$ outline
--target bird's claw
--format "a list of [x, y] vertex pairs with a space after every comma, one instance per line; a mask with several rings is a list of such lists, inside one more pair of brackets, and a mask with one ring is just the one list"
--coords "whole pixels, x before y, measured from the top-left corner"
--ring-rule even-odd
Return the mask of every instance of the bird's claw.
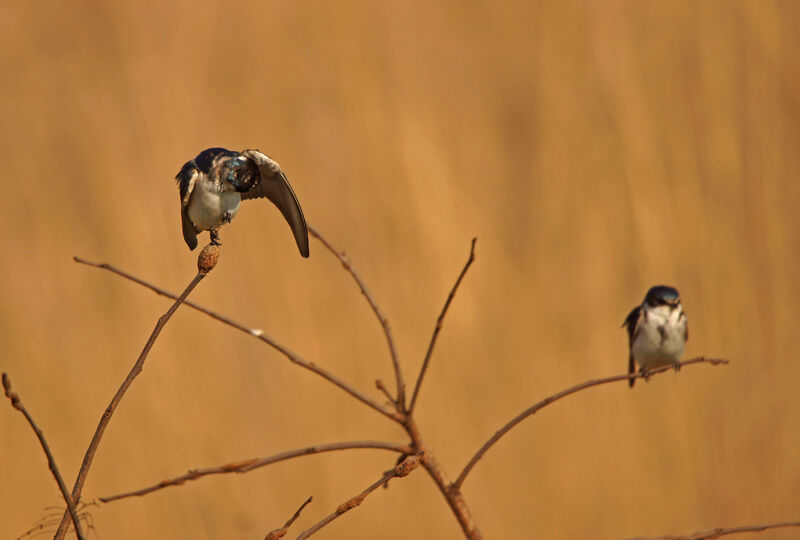
[[210, 234], [211, 245], [220, 246], [222, 245], [221, 240], [220, 242], [218, 231], [216, 230], [212, 230], [211, 229]]
[[222, 219], [222, 223], [224, 223], [226, 224], [231, 222], [232, 218], [230, 211], [227, 211], [223, 214]]

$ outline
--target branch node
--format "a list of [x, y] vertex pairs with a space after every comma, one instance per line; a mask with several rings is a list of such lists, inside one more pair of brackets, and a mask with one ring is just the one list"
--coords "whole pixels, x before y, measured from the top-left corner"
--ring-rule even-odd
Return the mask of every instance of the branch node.
[[408, 457], [393, 468], [393, 476], [401, 478], [406, 476], [415, 469], [417, 468], [425, 452], [421, 452], [419, 453]]

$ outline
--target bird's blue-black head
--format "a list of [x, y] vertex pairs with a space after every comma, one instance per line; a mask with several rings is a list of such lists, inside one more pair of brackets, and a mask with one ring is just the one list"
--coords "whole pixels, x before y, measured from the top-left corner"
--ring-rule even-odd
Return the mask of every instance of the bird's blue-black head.
[[649, 289], [645, 298], [645, 302], [649, 305], [654, 306], [665, 305], [676, 306], [680, 301], [679, 293], [676, 288], [664, 285], [658, 285]]
[[223, 162], [220, 166], [218, 175], [221, 181], [229, 183], [234, 186], [236, 192], [246, 192], [256, 185], [260, 178], [258, 169], [255, 163], [249, 159], [238, 155]]

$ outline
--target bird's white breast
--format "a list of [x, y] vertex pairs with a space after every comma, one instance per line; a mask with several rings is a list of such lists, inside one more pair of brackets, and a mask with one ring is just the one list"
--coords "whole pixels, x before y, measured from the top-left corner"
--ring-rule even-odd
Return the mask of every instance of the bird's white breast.
[[654, 308], [642, 308], [647, 310], [647, 315], [640, 318], [637, 327], [636, 337], [633, 344], [632, 352], [637, 363], [642, 367], [649, 369], [677, 362], [683, 353], [685, 342], [686, 319], [680, 307], [671, 310], [666, 306], [659, 306]]
[[189, 218], [199, 230], [208, 230], [218, 228], [222, 223], [223, 217], [227, 211], [232, 219], [238, 210], [241, 199], [240, 193], [233, 191], [222, 191], [215, 189], [210, 183], [203, 181], [198, 181], [192, 192], [187, 208]]

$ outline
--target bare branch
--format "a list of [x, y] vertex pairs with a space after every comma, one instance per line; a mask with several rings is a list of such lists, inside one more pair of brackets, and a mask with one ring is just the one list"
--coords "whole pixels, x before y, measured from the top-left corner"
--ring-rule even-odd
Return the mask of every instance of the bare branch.
[[387, 482], [392, 478], [406, 476], [417, 467], [423, 454], [417, 454], [408, 457], [392, 469], [384, 473], [382, 477], [359, 494], [338, 506], [335, 511], [310, 528], [302, 532], [297, 538], [297, 540], [306, 539], [331, 522], [343, 514], [360, 505], [366, 497], [376, 489]]
[[455, 283], [448, 296], [440, 314], [437, 319], [434, 331], [430, 341], [428, 349], [418, 377], [408, 410], [409, 415], [413, 412], [423, 379], [425, 375], [437, 338], [442, 326], [443, 320], [459, 286], [465, 275], [475, 258], [475, 245], [478, 238], [473, 238], [471, 244], [469, 257]]
[[20, 398], [12, 389], [10, 380], [7, 374], [3, 372], [2, 377], [2, 384], [5, 391], [5, 396], [10, 400], [12, 407], [21, 412], [26, 419], [38, 438], [47, 458], [50, 470], [58, 485], [67, 506], [68, 515], [71, 519], [77, 535], [80, 540], [84, 540], [85, 538], [77, 511], [50, 449], [41, 430], [37, 425], [22, 403]]
[[[510, 421], [494, 434], [476, 453], [469, 461], [453, 484], [454, 489], [459, 490], [465, 479], [471, 470], [489, 449], [502, 437], [515, 426], [544, 407], [567, 396], [589, 388], [609, 383], [647, 377], [668, 371], [673, 368], [671, 364], [650, 371], [647, 375], [641, 373], [637, 373], [613, 376], [599, 379], [594, 379], [578, 384], [546, 398], [525, 410]], [[677, 363], [679, 367], [702, 363], [707, 363], [713, 365], [727, 364], [728, 360], [700, 357]]]
[[309, 232], [323, 244], [334, 256], [338, 258], [342, 265], [351, 275], [356, 282], [362, 294], [368, 302], [372, 310], [382, 326], [390, 353], [395, 375], [397, 387], [397, 398], [395, 402], [397, 411], [400, 414], [404, 413], [405, 405], [405, 385], [389, 323], [352, 264], [344, 252], [340, 252], [335, 248], [313, 227], [309, 226]]
[[[220, 322], [247, 334], [261, 341], [276, 350], [293, 363], [322, 377], [368, 406], [395, 421], [400, 422], [401, 418], [398, 414], [385, 408], [333, 374], [312, 362], [308, 361], [277, 342], [261, 330], [248, 327], [191, 301], [185, 301], [184, 304]], [[126, 272], [106, 263], [96, 263], [74, 256], [74, 262], [106, 270], [145, 287], [162, 296], [174, 299], [177, 298], [174, 294], [149, 283]]]
[[794, 527], [800, 527], [800, 520], [793, 522], [787, 522], [762, 525], [758, 525], [729, 528], [718, 528], [706, 531], [697, 532], [686, 535], [670, 535], [654, 537], [635, 537], [628, 540], [705, 540], [716, 539], [728, 535], [753, 532], [762, 532], [766, 530], [772, 529]]
[[[160, 317], [156, 325], [137, 360], [101, 417], [95, 433], [86, 452], [72, 491], [72, 499], [76, 502], [80, 500], [80, 496], [90, 467], [101, 439], [108, 424], [120, 401], [134, 380], [142, 370], [145, 361], [152, 347], [163, 328], [178, 308], [192, 291], [216, 264], [219, 252], [218, 246], [209, 243], [201, 252], [198, 257], [198, 272], [164, 315]], [[55, 540], [60, 540], [64, 538], [70, 514], [66, 511], [55, 536]]]
[[299, 516], [303, 509], [312, 501], [312, 497], [309, 497], [298, 509], [294, 514], [285, 524], [282, 528], [274, 530], [266, 535], [265, 540], [277, 540], [285, 536], [289, 528]]
[[407, 415], [404, 426], [411, 439], [415, 451], [422, 453], [422, 465], [441, 492], [462, 529], [465, 537], [471, 540], [480, 540], [482, 536], [460, 491], [453, 488], [447, 476], [436, 460], [433, 454], [423, 441], [413, 415]]
[[157, 484], [130, 492], [99, 498], [100, 501], [106, 503], [134, 496], [142, 496], [167, 487], [181, 485], [188, 481], [192, 481], [210, 475], [233, 473], [245, 473], [255, 469], [293, 458], [333, 451], [356, 449], [381, 449], [401, 453], [408, 453], [413, 450], [408, 446], [379, 441], [350, 441], [318, 445], [287, 451], [264, 458], [255, 458], [243, 461], [230, 463], [221, 466], [190, 470], [186, 474], [162, 481]]

